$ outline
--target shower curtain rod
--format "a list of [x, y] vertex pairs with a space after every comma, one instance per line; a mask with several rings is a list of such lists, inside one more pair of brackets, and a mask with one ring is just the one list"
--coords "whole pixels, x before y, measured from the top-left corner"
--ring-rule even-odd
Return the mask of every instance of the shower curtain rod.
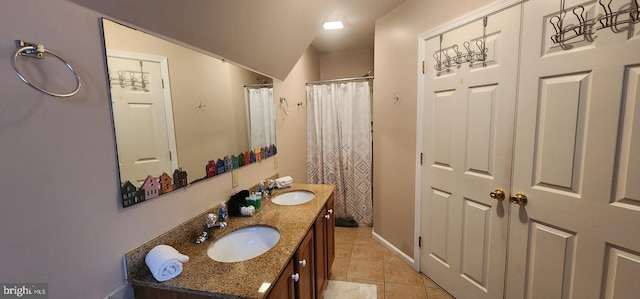
[[244, 87], [250, 87], [248, 88], [256, 87], [254, 88], [267, 87], [273, 87], [273, 84], [245, 84]]
[[310, 85], [319, 84], [330, 83], [339, 82], [350, 81], [365, 80], [374, 79], [374, 76], [365, 76], [361, 77], [354, 77], [350, 78], [334, 79], [317, 81], [307, 82], [306, 85]]

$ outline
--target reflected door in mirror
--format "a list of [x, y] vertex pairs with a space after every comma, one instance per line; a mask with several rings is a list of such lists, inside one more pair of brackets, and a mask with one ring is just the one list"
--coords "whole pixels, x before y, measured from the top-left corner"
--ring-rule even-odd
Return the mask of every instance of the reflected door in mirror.
[[170, 173], [178, 167], [172, 163], [172, 152], [170, 144], [175, 144], [174, 140], [169, 140], [174, 136], [168, 132], [173, 129], [170, 109], [171, 105], [166, 105], [163, 93], [160, 62], [108, 55], [108, 63], [110, 76], [113, 113], [115, 125], [121, 182], [129, 181], [140, 188], [149, 174], [158, 177], [163, 173]]

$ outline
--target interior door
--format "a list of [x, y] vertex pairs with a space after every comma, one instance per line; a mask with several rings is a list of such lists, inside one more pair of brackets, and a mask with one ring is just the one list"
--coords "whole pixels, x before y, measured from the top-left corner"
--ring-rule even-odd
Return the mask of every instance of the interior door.
[[487, 57], [485, 62], [478, 61], [451, 66], [448, 71], [437, 72], [430, 66], [425, 76], [424, 134], [423, 138], [424, 162], [422, 168], [422, 179], [421, 230], [422, 238], [420, 270], [457, 298], [503, 298], [504, 291], [509, 201], [491, 198], [489, 194], [499, 188], [508, 196], [510, 188], [514, 118], [517, 78], [517, 70], [521, 7], [516, 6], [488, 16], [485, 21], [481, 19], [425, 41], [426, 57], [434, 57], [428, 65], [433, 66], [436, 60], [454, 56], [456, 52], [481, 51], [476, 42], [486, 40]]
[[[511, 205], [511, 221], [509, 235], [509, 248], [507, 298], [640, 298], [640, 229], [640, 70], [640, 37], [638, 24], [627, 24], [596, 31], [590, 41], [581, 36], [566, 42], [568, 49], [564, 50], [550, 39], [556, 33], [550, 21], [560, 14], [558, 1], [529, 1], [524, 4], [522, 52], [519, 86], [512, 192], [526, 195], [527, 205]], [[604, 7], [595, 1], [586, 2], [566, 1], [564, 25], [577, 25], [579, 20], [572, 13], [577, 4], [584, 4], [585, 20], [605, 14]], [[630, 7], [630, 1], [612, 1], [610, 8], [614, 12]], [[629, 19], [629, 13], [616, 16], [615, 21]]]
[[170, 132], [168, 122], [172, 123], [171, 110], [167, 114], [164, 96], [160, 62], [108, 55], [107, 59], [109, 71], [114, 122], [118, 147], [118, 158], [120, 170], [121, 181], [131, 181], [137, 188], [141, 186], [148, 175], [158, 177], [164, 172], [171, 174], [177, 167], [177, 162], [172, 163], [172, 156], [175, 156], [175, 150], [171, 153], [169, 137], [174, 135]]

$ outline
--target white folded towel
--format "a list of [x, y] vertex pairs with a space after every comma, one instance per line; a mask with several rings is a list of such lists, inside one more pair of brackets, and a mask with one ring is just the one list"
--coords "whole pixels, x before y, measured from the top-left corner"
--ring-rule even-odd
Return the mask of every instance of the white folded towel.
[[161, 282], [171, 279], [179, 275], [182, 271], [182, 263], [188, 262], [189, 257], [180, 253], [173, 247], [166, 245], [158, 245], [149, 251], [145, 258], [145, 261], [155, 279]]
[[276, 184], [278, 188], [284, 188], [289, 187], [292, 185], [293, 181], [292, 177], [288, 176], [284, 176], [286, 177], [281, 177], [275, 180]]

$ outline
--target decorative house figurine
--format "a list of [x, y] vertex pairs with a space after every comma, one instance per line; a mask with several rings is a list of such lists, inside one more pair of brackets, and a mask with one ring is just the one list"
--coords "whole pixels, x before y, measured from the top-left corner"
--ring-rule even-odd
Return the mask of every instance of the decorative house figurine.
[[227, 156], [225, 156], [224, 159], [224, 164], [225, 172], [229, 172], [233, 170], [233, 165], [231, 157]]
[[150, 175], [145, 179], [145, 180], [143, 185], [142, 185], [141, 189], [144, 190], [144, 196], [145, 200], [149, 200], [159, 196], [159, 184], [158, 179]]
[[246, 151], [244, 155], [245, 159], [245, 165], [249, 165], [251, 162], [250, 153], [248, 150], [247, 153]]
[[143, 201], [144, 201], [143, 191], [136, 188], [130, 181], [126, 181], [122, 186], [121, 188], [123, 201], [123, 207], [127, 207]]
[[173, 177], [174, 185], [174, 189], [177, 189], [188, 186], [187, 173], [188, 172], [184, 171], [183, 171], [181, 167], [177, 168], [179, 169], [174, 170]]
[[238, 166], [241, 167], [245, 165], [245, 157], [244, 153], [240, 153], [238, 157]]
[[256, 157], [254, 151], [251, 151], [250, 154], [250, 162], [252, 163], [256, 162]]
[[217, 165], [216, 161], [212, 160], [210, 160], [206, 166], [206, 177], [208, 177], [209, 178], [217, 175]]
[[225, 164], [223, 160], [219, 159], [217, 161], [217, 174], [219, 175], [225, 172]]
[[239, 168], [239, 160], [237, 156], [233, 155], [231, 156], [232, 164], [234, 170]]
[[159, 180], [160, 188], [160, 194], [164, 194], [173, 191], [173, 185], [172, 181], [173, 181], [172, 177], [170, 176], [165, 172], [160, 176]]
[[261, 147], [260, 150], [260, 159], [264, 159], [269, 158], [269, 147], [268, 149], [265, 145], [265, 147]]
[[267, 158], [271, 156], [269, 149], [269, 147], [266, 147], [266, 146], [262, 148], [261, 154], [261, 158]]
[[260, 162], [261, 160], [261, 148], [257, 147], [259, 148], [254, 149], [255, 156], [255, 160], [256, 162]]

